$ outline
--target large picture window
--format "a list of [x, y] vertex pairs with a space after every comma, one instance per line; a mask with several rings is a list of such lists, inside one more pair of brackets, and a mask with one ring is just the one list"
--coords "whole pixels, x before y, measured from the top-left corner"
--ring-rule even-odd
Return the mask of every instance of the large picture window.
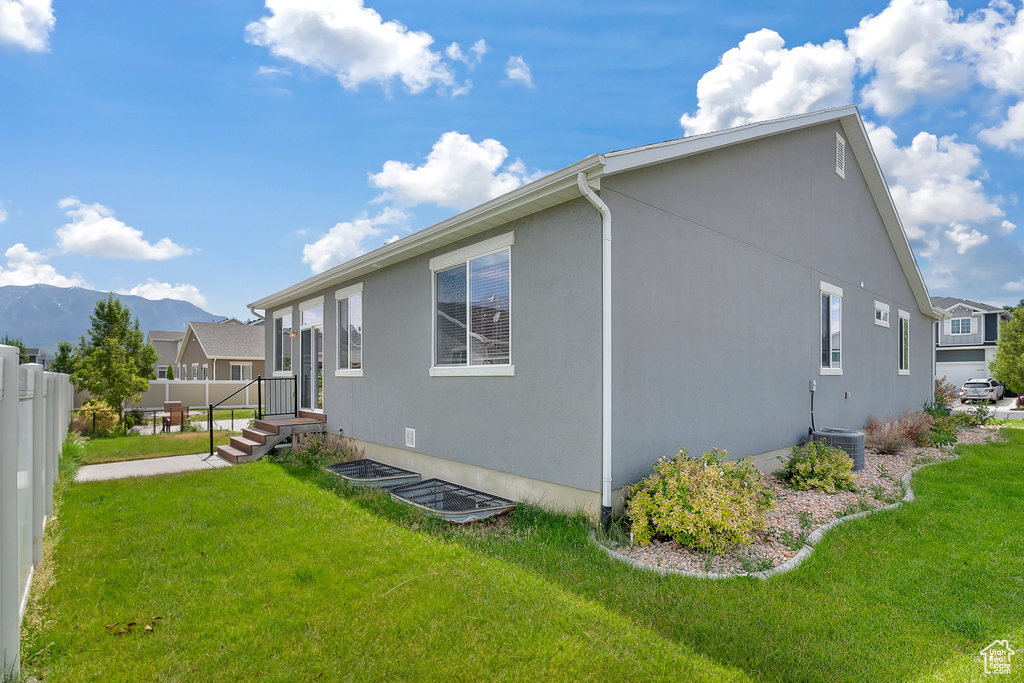
[[842, 374], [842, 289], [821, 281], [820, 286], [821, 314], [821, 355], [820, 374]]
[[910, 375], [910, 346], [909, 342], [910, 330], [910, 316], [908, 312], [898, 311], [899, 318], [898, 361], [898, 374], [903, 375]]
[[361, 376], [363, 365], [362, 355], [363, 345], [363, 302], [362, 283], [336, 291], [335, 297], [337, 302], [337, 363], [336, 376]]
[[246, 363], [238, 364], [232, 363], [230, 366], [230, 379], [234, 381], [248, 381], [252, 379], [252, 367], [251, 363]]
[[434, 282], [434, 341], [432, 374], [514, 374], [511, 358], [511, 246], [514, 240], [512, 232], [431, 260]]
[[294, 333], [292, 326], [292, 317], [291, 310], [278, 312], [274, 317], [274, 373], [290, 373], [292, 369], [292, 340]]

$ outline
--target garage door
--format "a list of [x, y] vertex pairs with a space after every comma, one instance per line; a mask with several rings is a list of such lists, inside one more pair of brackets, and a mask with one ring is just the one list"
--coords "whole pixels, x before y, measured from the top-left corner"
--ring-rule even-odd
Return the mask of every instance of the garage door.
[[945, 376], [947, 382], [957, 387], [962, 386], [968, 379], [989, 377], [990, 373], [984, 361], [978, 362], [936, 362], [936, 380]]

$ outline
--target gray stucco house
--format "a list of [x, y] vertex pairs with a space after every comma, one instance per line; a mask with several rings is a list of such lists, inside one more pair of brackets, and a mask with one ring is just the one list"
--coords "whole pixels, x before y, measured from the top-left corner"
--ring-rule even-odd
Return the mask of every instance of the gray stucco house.
[[856, 107], [851, 106], [592, 156], [523, 187], [250, 304], [266, 315], [267, 374], [299, 377], [300, 404], [365, 446], [367, 457], [514, 499], [605, 512], [620, 501], [622, 487], [646, 475], [658, 456], [672, 456], [681, 444], [694, 454], [716, 446], [739, 458], [786, 448], [808, 436], [812, 379], [816, 427], [860, 428], [868, 415], [918, 408], [931, 395], [934, 370], [933, 324], [941, 315], [932, 305]]
[[947, 382], [958, 387], [970, 379], [990, 377], [989, 365], [996, 353], [1002, 324], [1011, 319], [1011, 313], [1001, 308], [969, 300], [950, 297], [931, 297], [932, 305], [946, 313], [947, 317], [935, 323], [936, 365], [936, 379], [946, 378]]

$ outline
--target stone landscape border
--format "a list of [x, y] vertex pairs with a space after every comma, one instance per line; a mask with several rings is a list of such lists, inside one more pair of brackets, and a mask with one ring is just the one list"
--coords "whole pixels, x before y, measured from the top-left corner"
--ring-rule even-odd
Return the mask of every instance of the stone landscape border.
[[904, 474], [900, 481], [905, 493], [902, 500], [883, 507], [871, 509], [836, 519], [818, 528], [807, 537], [803, 546], [795, 556], [779, 566], [764, 571], [745, 573], [731, 573], [697, 572], [649, 564], [617, 552], [597, 541], [596, 535], [591, 531], [590, 540], [615, 560], [631, 565], [636, 568], [664, 575], [678, 575], [701, 579], [718, 580], [748, 577], [760, 579], [767, 579], [793, 570], [811, 555], [814, 549], [828, 531], [848, 521], [865, 517], [869, 515], [898, 508], [905, 503], [913, 502], [915, 498], [910, 482], [914, 472], [928, 466], [956, 460], [960, 457], [955, 455], [949, 460], [926, 463], [913, 467]]

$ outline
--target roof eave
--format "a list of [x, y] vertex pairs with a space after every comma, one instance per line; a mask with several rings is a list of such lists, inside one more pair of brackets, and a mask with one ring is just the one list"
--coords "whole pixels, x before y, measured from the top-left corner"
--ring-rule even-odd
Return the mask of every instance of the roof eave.
[[581, 196], [577, 184], [577, 174], [581, 171], [591, 173], [600, 169], [603, 163], [603, 156], [595, 154], [569, 166], [443, 221], [313, 276], [297, 284], [249, 304], [249, 308], [267, 311], [290, 302], [313, 294], [326, 288], [364, 275], [370, 272], [425, 253], [508, 222]]

